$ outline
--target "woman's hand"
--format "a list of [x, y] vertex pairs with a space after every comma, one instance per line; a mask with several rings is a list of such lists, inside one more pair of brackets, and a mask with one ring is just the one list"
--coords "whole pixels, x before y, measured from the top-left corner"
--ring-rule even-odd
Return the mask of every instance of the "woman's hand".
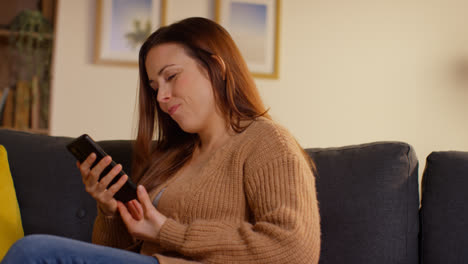
[[133, 200], [127, 203], [128, 208], [122, 203], [118, 201], [118, 209], [123, 220], [129, 232], [134, 238], [142, 240], [155, 242], [162, 226], [167, 219], [166, 217], [156, 210], [151, 201], [145, 188], [140, 185], [137, 189], [137, 194], [139, 202], [135, 200]]
[[82, 180], [85, 186], [85, 190], [97, 201], [99, 207], [105, 215], [110, 216], [115, 215], [117, 208], [117, 202], [113, 195], [124, 185], [128, 178], [127, 174], [120, 178], [117, 182], [107, 189], [107, 187], [114, 177], [122, 170], [122, 166], [120, 164], [116, 166], [106, 175], [99, 181], [99, 176], [106, 167], [110, 164], [112, 160], [110, 156], [105, 157], [91, 169], [91, 167], [96, 158], [96, 154], [94, 153], [88, 156], [86, 160], [81, 164], [77, 161], [77, 166], [79, 169], [82, 176]]

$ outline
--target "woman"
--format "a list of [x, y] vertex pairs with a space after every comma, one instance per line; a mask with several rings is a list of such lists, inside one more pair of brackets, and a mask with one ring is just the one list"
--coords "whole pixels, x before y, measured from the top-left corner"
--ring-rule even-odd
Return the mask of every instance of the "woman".
[[[124, 205], [112, 198], [128, 177], [123, 177], [108, 189], [104, 188], [122, 169], [118, 166], [98, 182], [97, 177], [112, 159], [107, 157], [90, 169], [96, 155], [92, 155], [82, 164], [78, 164], [87, 190], [97, 201], [98, 212], [93, 231], [93, 243], [109, 247], [100, 247], [79, 242], [67, 251], [59, 247], [51, 251], [83, 255], [83, 259], [99, 257], [103, 262], [113, 262], [123, 253], [128, 263], [318, 263], [320, 248], [320, 229], [314, 177], [306, 155], [294, 139], [285, 129], [271, 121], [240, 53], [228, 33], [218, 24], [203, 18], [190, 18], [159, 29], [148, 38], [141, 48], [139, 58], [140, 87], [139, 94], [139, 124], [134, 157], [133, 179], [140, 184], [137, 193], [139, 198]], [[59, 244], [68, 244], [61, 239], [40, 236], [36, 241], [51, 240]], [[89, 248], [89, 253], [81, 254], [84, 247]], [[108, 248], [126, 249], [140, 254]]]

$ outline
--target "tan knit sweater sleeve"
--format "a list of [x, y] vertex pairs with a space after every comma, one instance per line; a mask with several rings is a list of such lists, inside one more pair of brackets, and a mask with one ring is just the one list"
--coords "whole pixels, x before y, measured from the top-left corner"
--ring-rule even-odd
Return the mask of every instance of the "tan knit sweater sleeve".
[[98, 207], [98, 213], [94, 223], [92, 238], [92, 243], [116, 248], [124, 249], [133, 250], [137, 243], [133, 239], [128, 232], [126, 227], [123, 221], [119, 215], [111, 216], [105, 216]]
[[294, 148], [295, 142], [263, 142], [266, 146], [255, 145], [256, 152], [251, 154], [250, 163], [246, 167], [244, 174], [244, 185], [247, 201], [254, 218], [254, 222], [235, 223], [224, 221], [197, 220], [186, 226], [169, 218], [162, 228], [159, 237], [159, 244], [167, 250], [179, 252], [194, 259], [198, 259], [204, 263], [267, 263], [271, 264], [298, 263], [318, 263], [320, 250], [320, 224], [315, 187], [315, 180], [310, 168], [298, 148]]

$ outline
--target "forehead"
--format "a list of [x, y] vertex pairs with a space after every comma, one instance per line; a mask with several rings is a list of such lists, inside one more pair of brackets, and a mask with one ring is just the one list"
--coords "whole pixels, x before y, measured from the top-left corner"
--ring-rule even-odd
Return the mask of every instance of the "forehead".
[[148, 73], [151, 71], [158, 71], [165, 66], [171, 64], [183, 64], [192, 59], [187, 54], [183, 46], [179, 44], [173, 43], [164, 43], [151, 48], [147, 55], [145, 63]]

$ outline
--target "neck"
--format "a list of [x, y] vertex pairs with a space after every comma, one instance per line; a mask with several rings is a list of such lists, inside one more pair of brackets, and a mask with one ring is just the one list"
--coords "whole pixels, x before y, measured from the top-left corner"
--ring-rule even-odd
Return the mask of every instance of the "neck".
[[220, 147], [234, 135], [234, 131], [232, 131], [231, 127], [227, 125], [224, 121], [220, 122], [215, 122], [209, 127], [199, 133], [198, 134], [200, 138], [199, 153], [205, 153], [212, 152]]

